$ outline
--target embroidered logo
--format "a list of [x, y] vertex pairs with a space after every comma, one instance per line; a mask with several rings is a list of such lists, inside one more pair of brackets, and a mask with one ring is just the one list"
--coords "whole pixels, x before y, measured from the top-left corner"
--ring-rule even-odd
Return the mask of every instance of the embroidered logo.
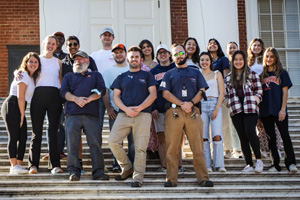
[[139, 79], [138, 81], [142, 83], [146, 83], [146, 80], [144, 79]]
[[196, 82], [196, 79], [194, 78], [190, 78], [191, 83], [192, 82]]

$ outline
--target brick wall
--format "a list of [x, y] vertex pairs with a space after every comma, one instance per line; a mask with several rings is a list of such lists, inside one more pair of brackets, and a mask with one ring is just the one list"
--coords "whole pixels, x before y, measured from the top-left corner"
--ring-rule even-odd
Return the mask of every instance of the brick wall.
[[239, 39], [240, 49], [246, 52], [247, 52], [247, 34], [246, 19], [245, 2], [245, 0], [239, 0], [237, 1], [238, 13], [238, 17], [239, 35]]
[[0, 67], [0, 97], [6, 97], [8, 94], [8, 53], [7, 44], [16, 44], [37, 45], [40, 43], [39, 14], [39, 0], [1, 0], [0, 3]]
[[172, 39], [172, 43], [183, 43], [184, 41], [188, 36], [188, 28], [187, 9], [187, 4], [186, 0], [170, 0], [171, 21], [171, 29]]

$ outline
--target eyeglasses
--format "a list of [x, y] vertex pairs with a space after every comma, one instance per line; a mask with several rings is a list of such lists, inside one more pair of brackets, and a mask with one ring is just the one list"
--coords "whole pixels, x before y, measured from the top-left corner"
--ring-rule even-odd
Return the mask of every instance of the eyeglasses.
[[160, 55], [164, 55], [168, 53], [168, 51], [162, 51], [157, 53]]
[[173, 56], [175, 57], [182, 56], [186, 53], [183, 51], [178, 52], [180, 53], [175, 53]]
[[71, 47], [72, 47], [72, 45], [76, 47], [78, 46], [78, 43], [69, 43], [68, 46]]

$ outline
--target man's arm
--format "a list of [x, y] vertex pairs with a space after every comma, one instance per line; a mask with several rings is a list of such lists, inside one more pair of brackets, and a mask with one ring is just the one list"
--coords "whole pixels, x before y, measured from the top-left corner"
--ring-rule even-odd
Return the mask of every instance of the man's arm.
[[65, 96], [65, 99], [69, 101], [75, 102], [78, 106], [83, 107], [87, 104], [87, 98], [85, 97], [78, 97], [74, 95], [70, 92], [67, 92]]
[[124, 111], [127, 115], [127, 116], [132, 117], [134, 117], [138, 115], [140, 113], [132, 109], [132, 107], [127, 107], [123, 102], [120, 97], [121, 95], [121, 90], [115, 88], [114, 91], [114, 102], [118, 108], [119, 108]]
[[134, 110], [138, 112], [140, 112], [150, 106], [151, 106], [154, 101], [157, 97], [157, 92], [156, 85], [155, 85], [148, 87], [149, 94], [147, 98], [138, 106], [133, 107]]
[[110, 101], [110, 96], [109, 92], [110, 92], [108, 88], [106, 88], [106, 93], [103, 97], [103, 101], [107, 111], [109, 118], [109, 119], [113, 119], [113, 121], [116, 117], [116, 115], [113, 107], [111, 106]]

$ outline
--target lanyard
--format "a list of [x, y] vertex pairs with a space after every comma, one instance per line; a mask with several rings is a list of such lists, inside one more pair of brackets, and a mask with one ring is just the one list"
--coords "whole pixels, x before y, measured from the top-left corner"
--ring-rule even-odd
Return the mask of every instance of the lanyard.
[[188, 78], [188, 66], [187, 69], [186, 67], [187, 71], [184, 78], [182, 75], [183, 74], [181, 74], [179, 69], [177, 67], [177, 72], [178, 72], [180, 77], [183, 84], [183, 90], [187, 89], [186, 88], [185, 85], [186, 87], [186, 82]]

